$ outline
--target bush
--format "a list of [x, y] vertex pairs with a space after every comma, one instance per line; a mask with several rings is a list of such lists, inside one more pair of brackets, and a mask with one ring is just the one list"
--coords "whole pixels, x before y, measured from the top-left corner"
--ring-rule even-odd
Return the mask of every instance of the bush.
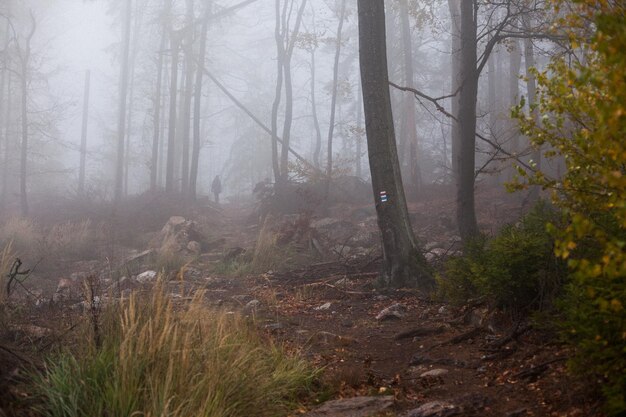
[[[553, 191], [553, 202], [568, 215], [567, 227], [552, 229], [556, 240], [556, 252], [571, 268], [573, 277], [563, 308], [567, 315], [566, 338], [576, 347], [573, 365], [588, 381], [599, 381], [606, 396], [607, 411], [611, 415], [626, 415], [626, 147], [626, 32], [624, 22], [626, 7], [622, 1], [577, 0], [573, 2], [558, 0], [553, 4], [564, 7], [556, 13], [562, 18], [553, 25], [564, 31], [565, 49], [574, 56], [557, 54], [543, 72], [536, 71], [539, 101], [532, 104], [532, 112], [526, 115], [520, 105], [516, 112], [522, 131], [536, 148], [544, 147], [546, 157], [559, 157], [566, 168], [561, 176], [552, 179], [549, 173], [539, 169], [532, 172], [519, 171], [528, 184], [534, 184]], [[541, 114], [542, 118], [534, 118], [533, 114]]]
[[446, 263], [443, 274], [438, 277], [440, 296], [460, 305], [471, 298], [485, 297], [492, 306], [518, 312], [526, 312], [531, 310], [544, 308], [553, 302], [562, 286], [566, 275], [565, 267], [554, 255], [553, 240], [546, 230], [546, 223], [555, 219], [557, 215], [547, 204], [541, 202], [517, 224], [506, 226], [493, 240], [481, 237], [468, 245], [463, 256], [452, 258]]
[[240, 317], [210, 310], [203, 305], [203, 295], [200, 291], [186, 308], [175, 307], [162, 289], [157, 289], [151, 300], [141, 300], [134, 296], [115, 311], [104, 313], [101, 328], [103, 345], [99, 350], [83, 342], [78, 354], [64, 354], [48, 363], [46, 371], [35, 378], [35, 390], [41, 399], [41, 412], [47, 416], [113, 416], [120, 417], [141, 415], [150, 416], [205, 416], [226, 417], [275, 415], [287, 411], [310, 386], [316, 374], [302, 359], [288, 355], [281, 349], [261, 337]]

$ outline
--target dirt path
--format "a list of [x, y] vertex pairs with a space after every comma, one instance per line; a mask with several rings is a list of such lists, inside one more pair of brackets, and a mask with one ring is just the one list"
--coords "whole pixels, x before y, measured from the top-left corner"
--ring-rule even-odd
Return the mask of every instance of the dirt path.
[[[241, 277], [213, 277], [206, 286], [210, 302], [223, 308], [242, 311], [255, 317], [258, 328], [302, 352], [316, 365], [324, 368], [323, 379], [333, 388], [334, 398], [379, 394], [391, 394], [396, 398], [395, 411], [399, 415], [429, 402], [441, 411], [414, 415], [433, 416], [599, 416], [581, 393], [583, 387], [566, 374], [567, 352], [550, 333], [530, 329], [526, 322], [516, 323], [509, 317], [488, 312], [483, 308], [454, 309], [444, 304], [435, 303], [410, 290], [384, 291], [376, 290], [375, 273], [367, 272], [346, 277], [338, 272], [303, 268], [297, 271]], [[240, 213], [230, 212], [231, 232], [241, 238], [253, 229], [242, 231]], [[399, 313], [386, 319], [376, 319], [383, 309], [394, 306], [398, 308]]]

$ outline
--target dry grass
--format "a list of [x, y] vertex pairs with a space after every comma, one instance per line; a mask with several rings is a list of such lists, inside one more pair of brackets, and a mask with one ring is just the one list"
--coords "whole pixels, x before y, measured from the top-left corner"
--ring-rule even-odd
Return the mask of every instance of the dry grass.
[[277, 236], [273, 231], [270, 225], [271, 223], [270, 216], [267, 216], [260, 230], [258, 239], [257, 240], [252, 261], [252, 269], [256, 272], [264, 272], [275, 268], [278, 264], [278, 259], [279, 253], [277, 245]]
[[0, 226], [0, 245], [5, 246], [12, 242], [12, 246], [16, 253], [20, 254], [27, 254], [34, 253], [43, 240], [43, 235], [36, 225], [29, 219], [18, 217], [13, 217]]
[[67, 354], [49, 363], [46, 373], [36, 378], [36, 390], [42, 400], [40, 412], [48, 416], [169, 416], [173, 417], [202, 416], [220, 417], [265, 416], [285, 414], [303, 392], [307, 390], [316, 375], [303, 360], [286, 354], [278, 347], [261, 337], [241, 317], [208, 309], [203, 302], [203, 293], [198, 292], [188, 306], [176, 308], [161, 287], [148, 300], [134, 296], [117, 308], [104, 313], [101, 320], [102, 348], [96, 351], [92, 345], [83, 345], [82, 353], [73, 355]]

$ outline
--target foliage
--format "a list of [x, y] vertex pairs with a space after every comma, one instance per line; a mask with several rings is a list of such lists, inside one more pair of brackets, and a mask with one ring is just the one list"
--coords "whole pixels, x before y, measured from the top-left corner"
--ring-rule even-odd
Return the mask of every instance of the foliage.
[[66, 353], [49, 362], [44, 373], [35, 378], [35, 390], [41, 399], [40, 407], [43, 415], [68, 417], [75, 416], [208, 416], [223, 417], [276, 415], [286, 411], [313, 382], [315, 374], [302, 359], [287, 353], [258, 335], [241, 317], [209, 310], [204, 304], [202, 292], [197, 293], [188, 307], [175, 306], [162, 289], [156, 289], [151, 300], [141, 300], [135, 295], [116, 309], [110, 308], [102, 317], [102, 348], [96, 349], [82, 337], [82, 345], [77, 354]]
[[[623, 2], [600, 0], [577, 0], [558, 26], [568, 28], [567, 33], [571, 55], [554, 58], [546, 71], [537, 73], [540, 97], [537, 107], [542, 117], [540, 121], [518, 113], [523, 133], [529, 137], [534, 145], [548, 147], [547, 156], [561, 159], [567, 168], [561, 178], [552, 179], [544, 172], [520, 172], [528, 184], [536, 184], [553, 191], [553, 201], [568, 215], [569, 223], [564, 229], [553, 227], [552, 232], [556, 238], [556, 254], [568, 262], [573, 274], [566, 310], [569, 316], [567, 336], [578, 348], [574, 366], [586, 375], [602, 377], [609, 414], [626, 413], [626, 297], [626, 114], [626, 6]], [[555, 1], [557, 7], [565, 8], [570, 2]]]
[[462, 303], [471, 298], [485, 297], [487, 301], [495, 307], [508, 309], [517, 312], [546, 307], [553, 301], [565, 277], [565, 272], [563, 267], [553, 254], [553, 241], [545, 227], [546, 222], [555, 218], [557, 214], [544, 203], [539, 203], [519, 224], [506, 226], [497, 236], [490, 240], [483, 236], [476, 239], [467, 246], [464, 255], [450, 259], [446, 264], [443, 276], [439, 276], [439, 292], [442, 297], [458, 304]]

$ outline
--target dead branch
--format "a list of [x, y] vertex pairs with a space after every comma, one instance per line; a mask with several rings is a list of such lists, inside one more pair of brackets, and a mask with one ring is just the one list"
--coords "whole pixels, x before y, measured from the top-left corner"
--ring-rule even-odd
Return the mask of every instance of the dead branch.
[[441, 326], [437, 327], [422, 327], [402, 332], [399, 333], [394, 336], [394, 340], [400, 340], [408, 338], [419, 337], [439, 334], [445, 332], [445, 326]]

